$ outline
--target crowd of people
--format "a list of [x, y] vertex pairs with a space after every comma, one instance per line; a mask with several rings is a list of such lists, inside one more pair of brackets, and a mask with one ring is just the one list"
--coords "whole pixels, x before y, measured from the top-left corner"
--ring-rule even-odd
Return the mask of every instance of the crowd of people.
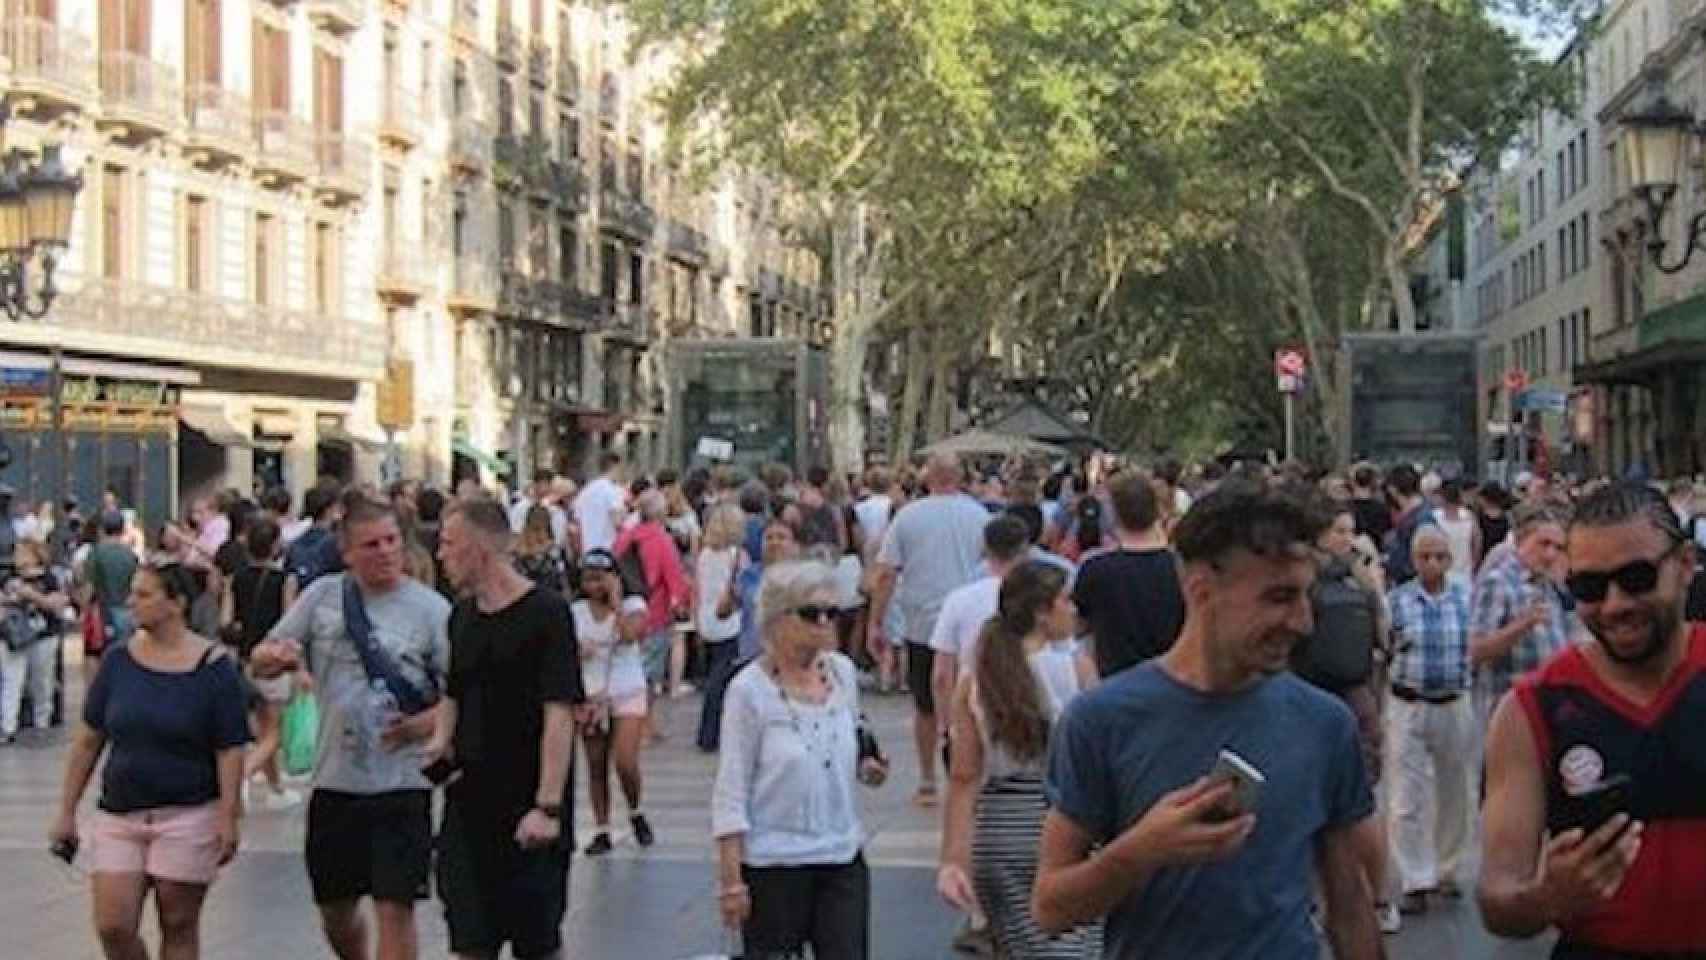
[[[26, 694], [37, 726], [51, 724], [60, 630], [79, 621], [92, 670], [50, 839], [68, 860], [88, 833], [97, 932], [109, 958], [144, 956], [137, 919], [153, 888], [164, 956], [195, 957], [200, 906], [220, 867], [236, 853], [242, 812], [307, 805], [306, 866], [327, 944], [342, 959], [379, 957], [415, 956], [415, 904], [437, 889], [456, 956], [559, 956], [570, 859], [657, 840], [645, 812], [641, 752], [675, 735], [718, 757], [710, 803], [719, 911], [754, 957], [868, 958], [871, 894], [857, 790], [883, 786], [891, 765], [860, 704], [870, 696], [910, 696], [915, 805], [941, 809], [940, 894], [965, 917], [955, 947], [1005, 958], [1264, 956], [1314, 960], [1324, 937], [1341, 958], [1377, 957], [1404, 917], [1476, 892], [1489, 930], [1510, 937], [1560, 931], [1559, 957], [1689, 957], [1706, 951], [1706, 889], [1697, 876], [1706, 755], [1688, 732], [1706, 720], [1706, 633], [1701, 633], [1694, 486], [1601, 481], [1567, 488], [1525, 474], [1511, 491], [1400, 465], [1318, 473], [1261, 466], [989, 463], [975, 470], [951, 456], [849, 476], [772, 466], [636, 476], [610, 454], [587, 484], [541, 471], [510, 497], [466, 480], [451, 492], [403, 481], [383, 491], [322, 481], [295, 503], [282, 491], [201, 498], [149, 539], [114, 501], [57, 538], [48, 520], [16, 525], [0, 611], [0, 719], [10, 741]], [[307, 798], [279, 768], [285, 705], [311, 695], [320, 714]], [[593, 832], [579, 847], [570, 820], [576, 745], [585, 755]], [[103, 756], [97, 816], [81, 825], [75, 812]], [[611, 770], [625, 804], [627, 831], [612, 829]], [[691, 723], [671, 713], [697, 687], [702, 707]]]

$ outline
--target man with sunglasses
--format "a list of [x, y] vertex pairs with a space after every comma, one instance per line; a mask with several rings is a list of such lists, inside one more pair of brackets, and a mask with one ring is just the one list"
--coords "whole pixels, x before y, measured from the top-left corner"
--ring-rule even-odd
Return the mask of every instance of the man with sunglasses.
[[1564, 522], [1556, 512], [1544, 506], [1523, 506], [1514, 517], [1514, 548], [1490, 559], [1477, 577], [1473, 589], [1470, 628], [1470, 657], [1475, 676], [1473, 705], [1482, 730], [1494, 707], [1519, 677], [1537, 668], [1569, 643], [1573, 619], [1553, 578], [1564, 553]]
[[[1600, 489], [1580, 503], [1568, 533], [1569, 584], [1583, 622], [1596, 642], [1572, 647], [1523, 680], [1498, 707], [1488, 741], [1484, 860], [1479, 900], [1488, 929], [1503, 937], [1533, 937], [1555, 926], [1560, 934], [1554, 958], [1706, 958], [1706, 754], [1706, 628], [1685, 624], [1682, 607], [1695, 566], [1695, 552], [1662, 494], [1642, 485], [1623, 483]], [[1586, 798], [1598, 794], [1609, 802], [1589, 805]]]

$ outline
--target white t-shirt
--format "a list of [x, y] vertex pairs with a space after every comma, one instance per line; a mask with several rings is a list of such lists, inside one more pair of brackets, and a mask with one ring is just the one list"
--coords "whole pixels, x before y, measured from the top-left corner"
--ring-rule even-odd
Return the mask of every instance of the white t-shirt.
[[741, 627], [740, 605], [736, 603], [730, 616], [726, 618], [717, 618], [716, 610], [730, 580], [735, 574], [741, 547], [735, 546], [723, 550], [703, 549], [697, 557], [695, 579], [699, 593], [699, 606], [697, 612], [698, 631], [706, 642], [721, 642], [737, 637]]
[[945, 600], [928, 644], [936, 652], [954, 655], [958, 658], [958, 668], [963, 672], [971, 669], [979, 635], [989, 619], [997, 613], [1001, 580], [993, 576], [987, 576], [950, 593]]
[[626, 495], [622, 488], [606, 477], [601, 476], [586, 486], [574, 500], [573, 510], [581, 532], [582, 553], [595, 549], [611, 550], [617, 537], [617, 529], [612, 515], [626, 504]]
[[[646, 687], [641, 647], [639, 643], [617, 643], [617, 614], [612, 612], [601, 621], [595, 619], [589, 603], [583, 599], [572, 604], [571, 609], [582, 659], [583, 688], [589, 696], [607, 695], [614, 700], [645, 693]], [[622, 615], [645, 614], [647, 607], [645, 599], [637, 596], [628, 596], [622, 601]]]
[[868, 564], [874, 560], [881, 544], [892, 513], [892, 498], [885, 494], [877, 494], [866, 498], [854, 505], [854, 513], [863, 538], [864, 550], [863, 560]]
[[[560, 506], [553, 504], [545, 504], [549, 516], [553, 542], [561, 544], [567, 540], [568, 516]], [[525, 526], [528, 514], [538, 502], [529, 497], [522, 497], [510, 509], [509, 518], [512, 531], [517, 534], [521, 533]]]

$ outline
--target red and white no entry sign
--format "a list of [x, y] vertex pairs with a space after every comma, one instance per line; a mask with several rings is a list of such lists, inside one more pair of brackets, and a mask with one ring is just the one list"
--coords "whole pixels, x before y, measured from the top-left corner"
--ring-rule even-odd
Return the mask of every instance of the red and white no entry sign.
[[1305, 374], [1307, 367], [1307, 361], [1303, 351], [1293, 348], [1283, 348], [1275, 352], [1275, 368], [1276, 376], [1285, 377], [1301, 377]]

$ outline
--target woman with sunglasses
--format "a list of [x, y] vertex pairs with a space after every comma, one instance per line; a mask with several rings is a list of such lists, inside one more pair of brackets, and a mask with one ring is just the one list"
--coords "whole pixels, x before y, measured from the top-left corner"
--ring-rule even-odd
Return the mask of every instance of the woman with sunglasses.
[[617, 562], [611, 552], [597, 547], [582, 557], [582, 598], [570, 605], [582, 664], [583, 685], [592, 712], [579, 728], [589, 768], [588, 789], [595, 821], [595, 835], [583, 853], [587, 856], [603, 856], [613, 849], [610, 833], [610, 770], [613, 765], [628, 806], [634, 838], [640, 846], [650, 846], [655, 838], [641, 808], [642, 785], [639, 757], [648, 696], [641, 646], [645, 635], [646, 601], [641, 596], [625, 596]]
[[748, 958], [761, 959], [798, 955], [809, 944], [817, 960], [865, 960], [869, 955], [870, 888], [854, 786], [856, 779], [874, 787], [886, 780], [887, 765], [861, 731], [856, 670], [851, 660], [836, 651], [837, 581], [833, 567], [816, 560], [776, 564], [765, 571], [757, 605], [763, 653], [731, 682], [725, 698], [720, 759], [712, 800], [712, 823], [719, 854], [718, 898], [725, 924], [742, 931]]
[[1069, 701], [1094, 681], [1091, 669], [1080, 670], [1069, 646], [1078, 618], [1064, 571], [1039, 561], [1017, 565], [1001, 582], [997, 612], [982, 629], [974, 649], [965, 651], [968, 669], [960, 674], [952, 704], [952, 757], [938, 888], [945, 899], [971, 916], [987, 915], [999, 956], [1046, 960], [1071, 960], [1099, 956], [1099, 940], [1086, 930], [1049, 937], [1038, 928], [1029, 909], [1046, 806], [1043, 783], [1050, 730]]
[[235, 659], [223, 647], [191, 632], [186, 624], [193, 588], [189, 572], [178, 566], [139, 569], [129, 598], [139, 631], [125, 644], [109, 649], [87, 694], [82, 721], [68, 759], [58, 818], [49, 836], [56, 849], [74, 855], [79, 834], [75, 810], [102, 754], [106, 751], [98, 809], [93, 819], [90, 869], [96, 930], [107, 958], [118, 960], [149, 956], [138, 930], [147, 891], [154, 890], [161, 939], [160, 956], [188, 960], [199, 956], [199, 918], [209, 885], [237, 851], [243, 747], [251, 738]]

